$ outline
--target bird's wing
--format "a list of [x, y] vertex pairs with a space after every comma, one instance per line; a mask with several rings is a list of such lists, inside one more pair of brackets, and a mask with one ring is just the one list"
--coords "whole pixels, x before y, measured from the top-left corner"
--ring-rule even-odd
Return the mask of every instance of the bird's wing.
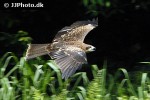
[[67, 26], [63, 28], [59, 31], [58, 32], [55, 37], [53, 41], [53, 42], [64, 41], [84, 41], [85, 36], [90, 32], [88, 31], [90, 31], [97, 26], [98, 26], [98, 19], [94, 19], [91, 21], [78, 21], [74, 23], [70, 26]]
[[62, 73], [62, 78], [65, 78], [66, 79], [70, 76], [75, 73], [75, 71], [81, 67], [83, 65], [81, 64], [86, 64], [87, 62], [87, 60], [85, 52], [81, 49], [77, 47], [75, 47], [69, 46], [69, 47], [61, 49], [51, 52], [50, 51], [50, 56], [53, 58], [60, 69]]

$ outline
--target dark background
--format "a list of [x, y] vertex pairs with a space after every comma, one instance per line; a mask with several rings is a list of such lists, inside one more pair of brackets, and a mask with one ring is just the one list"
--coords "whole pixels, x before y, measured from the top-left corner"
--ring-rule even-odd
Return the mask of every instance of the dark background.
[[[89, 64], [96, 64], [100, 66], [102, 65], [104, 60], [108, 60], [108, 67], [113, 70], [115, 70], [119, 67], [123, 67], [132, 70], [136, 70], [134, 69], [141, 70], [142, 68], [147, 71], [148, 67], [140, 67], [139, 69], [140, 64], [138, 62], [146, 61], [150, 61], [150, 35], [149, 37], [150, 29], [150, 2], [145, 0], [135, 0], [131, 1], [127, 0], [122, 1], [116, 0], [111, 1], [105, 0], [100, 3], [95, 1], [95, 3], [91, 2], [88, 0], [54, 0], [50, 2], [43, 2], [46, 8], [17, 8], [13, 9], [11, 8], [0, 10], [0, 54], [1, 56], [8, 51], [13, 52], [18, 56], [21, 57], [25, 51], [27, 47], [27, 41], [23, 42], [16, 40], [22, 36], [15, 37], [19, 30], [28, 32], [28, 36], [32, 38], [32, 43], [47, 43], [51, 42], [57, 32], [58, 31], [65, 26], [71, 25], [73, 22], [81, 20], [91, 20], [98, 17], [99, 21], [99, 26], [88, 34], [84, 42], [93, 45], [96, 47], [96, 51], [91, 53], [87, 54]], [[96, 1], [102, 1], [98, 0]], [[88, 1], [88, 3], [85, 2]]]

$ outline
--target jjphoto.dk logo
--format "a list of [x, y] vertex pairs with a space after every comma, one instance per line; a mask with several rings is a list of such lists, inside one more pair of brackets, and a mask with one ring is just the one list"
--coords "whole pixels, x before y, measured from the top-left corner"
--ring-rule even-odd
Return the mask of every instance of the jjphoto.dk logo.
[[43, 7], [44, 7], [44, 4], [41, 2], [36, 3], [38, 4], [29, 3], [25, 3], [19, 2], [21, 3], [4, 3], [4, 7], [7, 8], [11, 7], [12, 8], [13, 8], [17, 7], [15, 8], [19, 7], [17, 8], [22, 7], [29, 8], [38, 7], [36, 8], [40, 7], [38, 8]]

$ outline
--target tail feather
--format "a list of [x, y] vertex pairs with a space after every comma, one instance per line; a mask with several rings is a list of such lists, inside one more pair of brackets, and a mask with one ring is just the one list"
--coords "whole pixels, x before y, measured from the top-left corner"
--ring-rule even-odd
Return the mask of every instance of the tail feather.
[[46, 49], [46, 47], [50, 44], [29, 44], [28, 47], [26, 54], [26, 60], [27, 60], [40, 56], [45, 55], [49, 53]]

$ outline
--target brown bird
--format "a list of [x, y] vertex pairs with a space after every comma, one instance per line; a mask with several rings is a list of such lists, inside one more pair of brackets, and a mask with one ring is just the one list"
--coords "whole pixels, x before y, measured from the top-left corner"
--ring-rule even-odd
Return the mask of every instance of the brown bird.
[[29, 46], [26, 53], [26, 60], [37, 57], [39, 56], [48, 54], [55, 62], [58, 66], [62, 73], [62, 78], [68, 79], [68, 77], [75, 73], [75, 71], [81, 67], [83, 63], [84, 64], [87, 64], [87, 60], [86, 53], [89, 52], [95, 51], [95, 47], [91, 45], [83, 43], [85, 36], [94, 28], [98, 26], [98, 19], [94, 19], [91, 21], [78, 21], [74, 23], [70, 26], [67, 26], [63, 28], [59, 31], [58, 32], [52, 42], [53, 43], [43, 44], [29, 44]]

